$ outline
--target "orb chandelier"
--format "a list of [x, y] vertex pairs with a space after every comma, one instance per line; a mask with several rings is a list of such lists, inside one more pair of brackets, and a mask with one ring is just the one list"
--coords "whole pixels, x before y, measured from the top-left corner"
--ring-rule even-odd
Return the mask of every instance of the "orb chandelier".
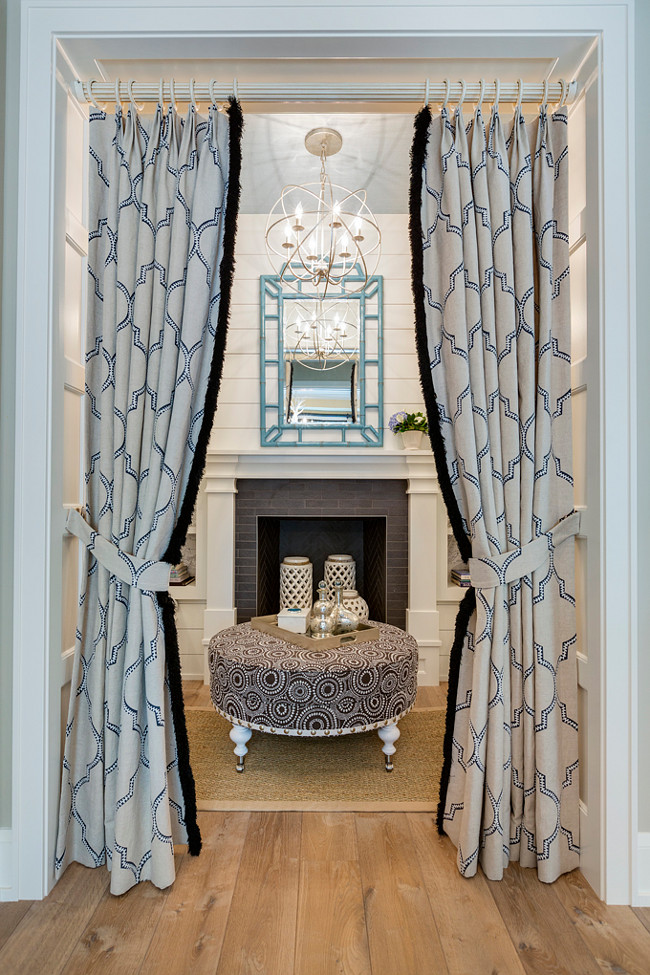
[[269, 215], [265, 235], [267, 253], [276, 272], [287, 286], [299, 291], [306, 285], [323, 299], [335, 288], [350, 293], [361, 291], [376, 268], [380, 253], [381, 235], [376, 221], [366, 202], [366, 190], [351, 191], [331, 181], [326, 171], [326, 159], [340, 150], [343, 137], [334, 129], [318, 128], [310, 131], [305, 138], [305, 146], [310, 153], [320, 156], [321, 170], [318, 182], [286, 185]]

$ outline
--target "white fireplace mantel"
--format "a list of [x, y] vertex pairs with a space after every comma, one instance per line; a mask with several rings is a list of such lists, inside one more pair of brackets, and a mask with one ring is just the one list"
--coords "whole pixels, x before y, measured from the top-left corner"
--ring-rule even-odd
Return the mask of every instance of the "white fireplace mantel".
[[[406, 629], [417, 640], [420, 650], [419, 680], [421, 684], [438, 684], [440, 638], [437, 599], [438, 539], [446, 539], [446, 522], [440, 523], [439, 489], [433, 456], [430, 450], [318, 449], [291, 449], [273, 448], [263, 452], [209, 452], [204, 477], [206, 500], [206, 602], [203, 643], [206, 648], [213, 633], [237, 622], [235, 602], [235, 501], [238, 479], [250, 478], [295, 479], [402, 479], [408, 482], [408, 564], [409, 578]], [[206, 652], [204, 679], [209, 679]]]

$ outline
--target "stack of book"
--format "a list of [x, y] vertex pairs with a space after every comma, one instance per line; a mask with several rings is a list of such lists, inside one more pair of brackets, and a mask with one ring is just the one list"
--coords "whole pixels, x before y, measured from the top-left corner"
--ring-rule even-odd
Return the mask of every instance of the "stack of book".
[[466, 588], [470, 587], [471, 584], [469, 570], [463, 567], [451, 569], [451, 579], [452, 583], [461, 587]]
[[170, 585], [188, 585], [194, 582], [194, 577], [190, 576], [187, 566], [183, 563], [180, 563], [176, 566], [172, 567], [170, 574]]

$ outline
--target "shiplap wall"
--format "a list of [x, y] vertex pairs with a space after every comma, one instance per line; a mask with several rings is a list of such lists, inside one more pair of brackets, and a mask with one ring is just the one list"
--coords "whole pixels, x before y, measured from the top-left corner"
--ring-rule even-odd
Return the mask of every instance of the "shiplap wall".
[[[232, 298], [230, 324], [222, 382], [211, 442], [215, 450], [269, 451], [260, 447], [259, 291], [261, 275], [274, 273], [263, 245], [267, 215], [246, 214], [239, 216], [236, 251], [236, 267]], [[377, 273], [384, 276], [384, 423], [397, 409], [424, 410], [416, 361], [410, 277], [410, 259], [407, 215], [377, 215], [382, 234], [382, 252]], [[392, 432], [385, 431], [384, 448], [393, 449], [399, 446]]]
[[[236, 266], [232, 297], [229, 332], [218, 406], [211, 438], [211, 449], [218, 451], [256, 451], [267, 454], [271, 448], [260, 446], [259, 292], [261, 275], [274, 273], [263, 245], [267, 215], [245, 214], [239, 216], [236, 250]], [[399, 440], [387, 428], [387, 420], [396, 410], [424, 411], [415, 347], [414, 318], [410, 278], [410, 255], [407, 215], [375, 215], [382, 231], [382, 252], [377, 272], [384, 277], [384, 450], [400, 448]], [[178, 590], [173, 593], [179, 604], [177, 615], [184, 678], [203, 679], [203, 615], [205, 600]], [[441, 580], [438, 598], [441, 626], [441, 678], [446, 676], [458, 598], [455, 593], [450, 594], [445, 577]], [[442, 530], [437, 542], [440, 549], [438, 563], [446, 565], [446, 534]], [[197, 556], [203, 540], [199, 528], [197, 535]], [[444, 526], [445, 518], [441, 502], [440, 524]]]

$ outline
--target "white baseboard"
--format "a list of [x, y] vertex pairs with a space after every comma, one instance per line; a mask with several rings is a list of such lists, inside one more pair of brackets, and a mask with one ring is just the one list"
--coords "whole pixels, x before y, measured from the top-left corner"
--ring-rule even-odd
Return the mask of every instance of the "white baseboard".
[[17, 896], [14, 889], [13, 866], [13, 861], [12, 828], [4, 827], [0, 829], [0, 901], [7, 901], [16, 900]]
[[639, 832], [637, 836], [637, 893], [634, 899], [634, 906], [650, 907], [650, 832]]

